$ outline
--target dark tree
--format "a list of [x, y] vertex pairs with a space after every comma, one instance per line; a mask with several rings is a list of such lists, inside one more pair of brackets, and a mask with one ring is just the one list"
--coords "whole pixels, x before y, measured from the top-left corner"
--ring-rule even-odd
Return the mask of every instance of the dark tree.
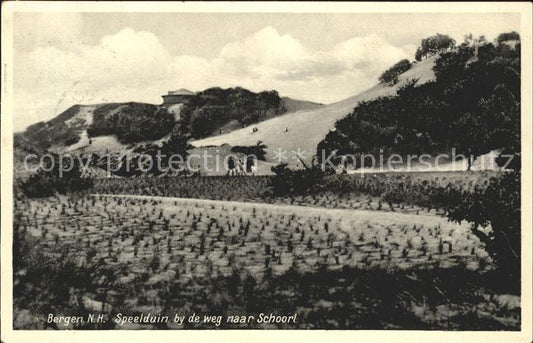
[[270, 188], [274, 196], [299, 195], [312, 194], [323, 188], [324, 181], [324, 177], [327, 173], [321, 169], [319, 165], [315, 164], [308, 166], [303, 161], [304, 169], [291, 169], [287, 167], [287, 164], [283, 163], [271, 168], [275, 175], [274, 177], [270, 179]]
[[126, 104], [119, 103], [103, 105], [94, 110], [93, 121], [87, 130], [90, 137], [106, 135], [116, 135], [117, 139], [122, 143], [131, 143], [159, 139], [172, 131], [175, 123], [174, 116], [166, 108], [148, 104], [130, 102]]
[[520, 36], [517, 32], [513, 31], [512, 32], [502, 33], [497, 37], [497, 42], [499, 43], [511, 41], [520, 41]]
[[489, 139], [488, 134], [488, 129], [486, 123], [482, 121], [479, 117], [467, 112], [459, 117], [457, 121], [451, 124], [451, 128], [456, 136], [456, 146], [458, 153], [465, 154], [468, 162], [467, 170], [470, 170], [473, 162], [477, 156], [478, 156], [486, 150], [483, 143]]
[[190, 125], [190, 130], [193, 137], [198, 138], [207, 136], [211, 134], [218, 127], [224, 122], [226, 121], [227, 115], [223, 106], [213, 106], [207, 106], [201, 107], [196, 109], [192, 114]]

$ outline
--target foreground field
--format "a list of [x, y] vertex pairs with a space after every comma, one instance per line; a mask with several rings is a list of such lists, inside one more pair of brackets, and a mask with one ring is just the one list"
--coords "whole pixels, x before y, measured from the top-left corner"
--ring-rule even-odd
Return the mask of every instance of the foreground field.
[[[34, 243], [43, 260], [51, 256], [75, 269], [76, 280], [70, 291], [54, 304], [50, 304], [50, 295], [38, 295], [48, 298], [47, 306], [57, 312], [73, 310], [100, 311], [112, 315], [116, 313], [160, 313], [187, 312], [222, 313], [274, 311], [295, 311], [301, 314], [298, 328], [384, 328], [388, 327], [419, 328], [460, 328], [465, 315], [470, 316], [479, 328], [514, 328], [519, 322], [519, 306], [513, 296], [502, 296], [482, 285], [483, 275], [491, 273], [491, 262], [483, 248], [466, 226], [449, 223], [444, 218], [432, 215], [391, 213], [294, 206], [155, 197], [95, 195], [91, 196], [51, 198], [43, 200], [18, 199], [15, 208], [15, 234], [20, 241]], [[29, 264], [17, 271], [15, 293], [20, 292], [19, 304], [27, 304], [31, 292], [23, 285], [38, 283], [38, 274], [55, 267]], [[20, 327], [42, 326], [42, 322], [33, 320], [23, 306], [14, 313]], [[388, 316], [396, 311], [408, 312], [400, 324]], [[398, 284], [377, 293], [369, 291], [388, 281]], [[453, 282], [455, 278], [473, 279], [474, 285]], [[68, 280], [60, 279], [61, 289], [68, 288]], [[306, 287], [315, 287], [308, 295], [299, 289]], [[417, 295], [411, 294], [418, 286], [426, 289]], [[120, 328], [147, 328], [140, 324]], [[80, 286], [86, 273], [88, 285]], [[405, 282], [416, 283], [406, 288], [400, 285]], [[495, 311], [506, 314], [500, 320]], [[273, 328], [293, 326], [266, 325]], [[160, 328], [178, 328], [169, 324]], [[227, 324], [221, 327], [240, 327]], [[54, 280], [40, 280], [52, 284]], [[95, 281], [94, 273], [101, 275]]]
[[487, 264], [487, 257], [475, 236], [470, 235], [467, 227], [447, 222], [443, 217], [387, 213], [376, 216], [375, 212], [323, 209], [319, 208], [156, 197], [126, 196], [94, 196], [79, 199], [74, 202], [32, 201], [23, 205], [26, 210], [21, 220], [28, 233], [51, 245], [57, 242], [95, 248], [108, 263], [125, 262], [139, 266], [155, 257], [164, 265], [175, 260], [181, 264], [182, 273], [202, 274], [209, 273], [228, 275], [234, 266], [244, 267], [254, 276], [261, 277], [267, 267], [271, 267], [274, 274], [281, 274], [293, 266], [299, 271], [312, 271], [322, 263], [335, 270], [343, 266], [363, 267], [408, 268], [417, 265], [449, 266], [461, 261], [476, 270], [480, 262]]

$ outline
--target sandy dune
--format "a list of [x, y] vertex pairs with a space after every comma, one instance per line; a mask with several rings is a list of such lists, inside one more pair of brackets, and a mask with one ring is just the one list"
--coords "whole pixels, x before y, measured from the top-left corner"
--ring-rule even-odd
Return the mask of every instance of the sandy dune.
[[280, 162], [275, 157], [275, 152], [279, 149], [286, 152], [287, 159], [282, 161], [296, 166], [299, 162], [292, 152], [300, 149], [305, 161], [310, 162], [316, 151], [317, 145], [334, 126], [335, 122], [351, 112], [358, 102], [395, 94], [398, 88], [404, 85], [410, 80], [418, 79], [418, 83], [425, 83], [435, 78], [432, 69], [436, 57], [432, 57], [414, 65], [412, 69], [399, 76], [399, 83], [392, 87], [377, 85], [357, 95], [344, 100], [315, 109], [288, 113], [254, 125], [259, 130], [253, 134], [251, 126], [218, 136], [193, 141], [192, 144], [197, 147], [208, 146], [219, 146], [223, 144], [236, 145], [254, 145], [260, 140], [268, 146], [267, 161], [274, 162]]

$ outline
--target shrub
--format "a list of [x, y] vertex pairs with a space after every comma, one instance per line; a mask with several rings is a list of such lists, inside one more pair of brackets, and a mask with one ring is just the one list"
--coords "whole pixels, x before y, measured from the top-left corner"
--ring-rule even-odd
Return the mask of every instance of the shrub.
[[[187, 160], [188, 152], [192, 147], [188, 142], [188, 136], [181, 135], [174, 131], [167, 141], [163, 142], [161, 146], [150, 144], [141, 145], [134, 149], [135, 155], [129, 158], [124, 155], [120, 161], [121, 167], [115, 174], [121, 176], [138, 176], [147, 173], [147, 174], [158, 175], [164, 173], [167, 168], [171, 167], [174, 171], [184, 167], [182, 162]], [[140, 167], [146, 159], [146, 156], [149, 156], [152, 162], [151, 169], [145, 168], [144, 170]]]
[[317, 192], [323, 188], [325, 172], [321, 169], [319, 165], [315, 164], [310, 167], [304, 165], [305, 169], [299, 169], [293, 170], [287, 167], [287, 163], [283, 163], [271, 168], [275, 175], [274, 177], [270, 179], [270, 188], [274, 196], [293, 195], [299, 195], [312, 194]]
[[79, 105], [74, 105], [63, 112], [48, 122], [39, 122], [28, 127], [23, 135], [27, 140], [40, 147], [46, 149], [54, 145], [61, 145], [66, 146], [71, 145], [79, 141], [81, 130], [77, 125], [67, 124], [66, 122], [74, 117], [80, 110], [81, 106]]
[[[410, 82], [400, 88], [395, 96], [379, 97], [372, 100], [359, 102], [352, 112], [335, 123], [335, 131], [329, 132], [318, 145], [317, 156], [321, 157], [323, 150], [328, 157], [332, 151], [339, 156], [343, 154], [373, 154], [377, 156], [382, 151], [385, 158], [393, 153], [404, 154], [436, 154], [456, 149], [456, 153], [466, 155], [471, 162], [477, 157], [493, 150], [505, 149], [506, 154], [520, 153], [520, 55], [516, 47], [505, 45], [501, 47], [486, 43], [479, 47], [477, 58], [473, 58], [476, 49], [465, 42], [455, 49], [441, 54], [433, 68], [437, 80], [421, 84]], [[387, 76], [389, 81], [392, 74]]]
[[[55, 313], [74, 316], [86, 316], [93, 311], [85, 306], [83, 298], [89, 295], [101, 300], [104, 307], [111, 289], [116, 290], [120, 288], [117, 282], [119, 271], [116, 267], [107, 264], [103, 258], [95, 259], [81, 257], [77, 252], [80, 248], [69, 245], [57, 247], [55, 257], [47, 253], [35, 238], [30, 238], [22, 232], [20, 227], [14, 227], [13, 258], [14, 282], [13, 290], [14, 310], [15, 314], [21, 308], [31, 309], [32, 317], [37, 318], [46, 316], [50, 313]], [[54, 323], [45, 323], [45, 321], [28, 319], [20, 321], [20, 319], [15, 321], [18, 329], [27, 328], [39, 329], [52, 328], [57, 329], [62, 327]], [[115, 324], [110, 321], [106, 323], [92, 324], [88, 322], [73, 325], [74, 329], [112, 329]], [[115, 301], [114, 306], [117, 307], [121, 306], [120, 301]]]
[[402, 183], [395, 185], [388, 188], [385, 192], [382, 197], [384, 201], [386, 201], [392, 211], [394, 211], [394, 209], [393, 205], [402, 203], [405, 199], [403, 183]]
[[118, 140], [122, 143], [131, 143], [159, 139], [172, 131], [175, 123], [174, 116], [166, 108], [148, 104], [130, 102], [126, 104], [107, 104], [96, 109], [93, 114], [93, 121], [87, 131], [90, 137], [106, 135], [116, 135]]
[[245, 154], [247, 156], [254, 155], [259, 160], [265, 161], [265, 157], [266, 153], [265, 149], [268, 147], [260, 141], [258, 141], [256, 145], [250, 146], [235, 146], [231, 148], [232, 152]]
[[[53, 162], [53, 168], [48, 171], [40, 169], [27, 180], [22, 183], [20, 187], [24, 194], [29, 197], [45, 197], [53, 195], [56, 193], [64, 194], [69, 192], [85, 190], [93, 186], [93, 180], [88, 178], [82, 178], [82, 171], [78, 159], [72, 158], [73, 167], [68, 164], [72, 162], [66, 159], [62, 160], [56, 157]], [[60, 163], [63, 163], [62, 169], [64, 170], [60, 171]], [[49, 164], [46, 169], [49, 169]]]
[[202, 137], [207, 136], [217, 128], [227, 121], [228, 116], [226, 110], [223, 106], [204, 106], [198, 108], [194, 110], [191, 117], [190, 126], [190, 130], [194, 137]]
[[[512, 277], [520, 274], [520, 260], [521, 254], [520, 243], [521, 229], [520, 172], [510, 172], [501, 177], [492, 179], [487, 188], [477, 186], [472, 193], [463, 193], [455, 202], [448, 205], [448, 217], [453, 221], [460, 222], [464, 220], [472, 224], [471, 230], [480, 240], [497, 265], [500, 271]], [[490, 232], [481, 231], [480, 228], [490, 226]]]
[[385, 84], [391, 86], [398, 82], [398, 76], [411, 68], [412, 65], [410, 61], [406, 59], [403, 59], [395, 64], [390, 68], [383, 72], [379, 78], [380, 83]]

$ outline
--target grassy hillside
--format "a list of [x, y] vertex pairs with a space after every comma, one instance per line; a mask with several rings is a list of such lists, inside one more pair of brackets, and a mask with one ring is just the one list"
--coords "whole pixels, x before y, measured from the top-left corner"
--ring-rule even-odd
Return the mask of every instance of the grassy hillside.
[[[324, 137], [330, 129], [334, 128], [335, 122], [349, 114], [360, 101], [369, 100], [382, 96], [395, 94], [397, 90], [410, 80], [417, 79], [419, 85], [434, 79], [432, 68], [436, 57], [432, 57], [416, 64], [409, 70], [398, 77], [398, 83], [391, 87], [379, 84], [355, 96], [333, 104], [323, 106], [313, 109], [287, 113], [254, 125], [259, 130], [253, 134], [250, 127], [237, 130], [230, 133], [204, 139], [195, 140], [191, 144], [197, 147], [206, 146], [219, 146], [223, 144], [246, 146], [256, 144], [258, 140], [263, 142], [268, 146], [267, 161], [274, 162], [274, 151], [281, 149], [288, 152], [287, 157], [292, 157], [291, 151], [296, 151], [300, 148], [306, 151], [304, 160], [310, 162], [318, 144]], [[284, 162], [294, 165], [298, 165], [298, 159], [291, 159]]]

